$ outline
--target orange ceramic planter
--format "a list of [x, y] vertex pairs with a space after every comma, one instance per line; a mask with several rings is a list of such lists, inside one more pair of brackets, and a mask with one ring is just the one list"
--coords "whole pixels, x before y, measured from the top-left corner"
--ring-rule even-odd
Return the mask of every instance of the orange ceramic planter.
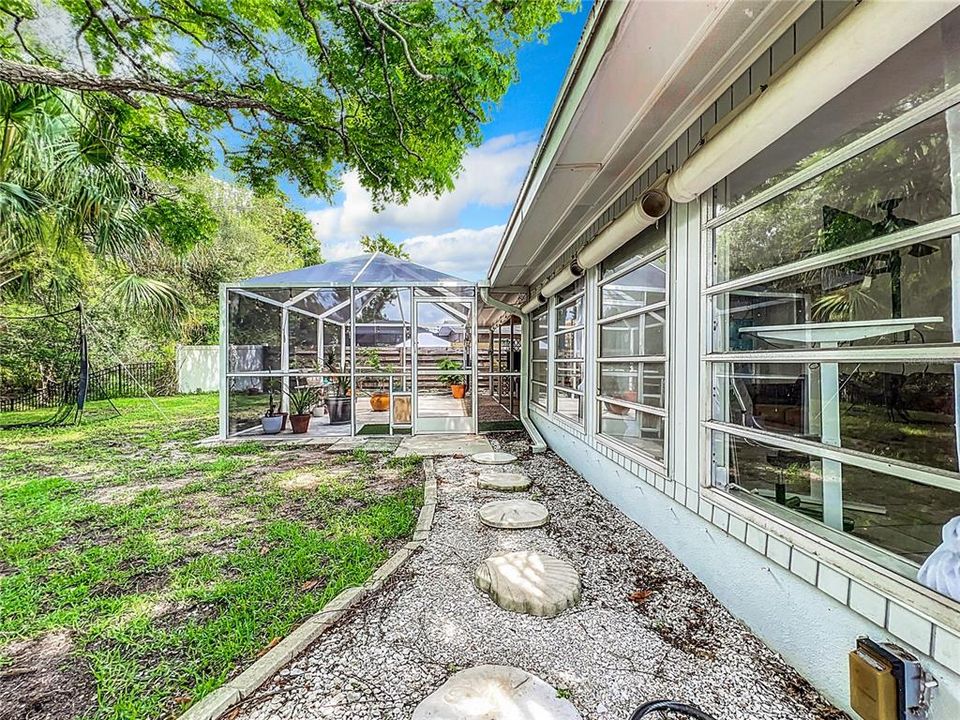
[[389, 396], [387, 393], [379, 392], [374, 392], [370, 398], [370, 403], [371, 409], [375, 412], [383, 412], [389, 410]]
[[460, 384], [450, 385], [452, 396], [456, 399], [460, 399], [464, 398], [465, 394], [465, 385]]

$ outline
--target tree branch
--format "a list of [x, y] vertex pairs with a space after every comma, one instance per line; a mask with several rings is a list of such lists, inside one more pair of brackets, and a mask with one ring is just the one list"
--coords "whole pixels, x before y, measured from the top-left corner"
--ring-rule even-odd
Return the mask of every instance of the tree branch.
[[[105, 92], [113, 95], [129, 103], [129, 93], [147, 93], [175, 100], [181, 100], [200, 107], [227, 112], [232, 111], [243, 111], [262, 112], [282, 122], [300, 126], [308, 123], [259, 99], [223, 91], [194, 92], [169, 83], [143, 78], [101, 76], [0, 59], [0, 80], [13, 84], [30, 83], [79, 91]], [[314, 125], [321, 129], [332, 131], [337, 129], [324, 125]]]

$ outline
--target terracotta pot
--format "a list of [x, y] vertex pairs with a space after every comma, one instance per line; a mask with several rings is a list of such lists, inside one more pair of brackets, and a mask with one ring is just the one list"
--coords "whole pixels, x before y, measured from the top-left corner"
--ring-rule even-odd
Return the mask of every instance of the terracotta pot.
[[461, 399], [465, 397], [465, 385], [461, 384], [455, 384], [450, 386], [451, 391], [453, 398], [457, 399]]
[[290, 420], [292, 432], [296, 434], [302, 434], [307, 432], [310, 424], [311, 416], [310, 414], [305, 414], [301, 415], [291, 415]]
[[381, 391], [377, 391], [372, 394], [370, 398], [370, 405], [373, 412], [383, 412], [389, 410], [389, 394]]

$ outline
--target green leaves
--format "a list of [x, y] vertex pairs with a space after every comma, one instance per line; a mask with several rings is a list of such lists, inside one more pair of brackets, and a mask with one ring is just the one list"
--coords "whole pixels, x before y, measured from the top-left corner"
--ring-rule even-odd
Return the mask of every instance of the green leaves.
[[[71, 17], [78, 47], [65, 50], [24, 27], [29, 53], [14, 36], [5, 38], [17, 62], [0, 58], [0, 78], [88, 92], [102, 103], [127, 106], [123, 137], [136, 140], [154, 162], [183, 169], [211, 160], [210, 135], [229, 139], [224, 162], [256, 191], [275, 191], [277, 177], [290, 177], [304, 194], [334, 195], [344, 171], [354, 169], [376, 202], [404, 201], [414, 193], [441, 193], [451, 187], [466, 149], [481, 141], [481, 126], [516, 76], [516, 50], [525, 42], [544, 39], [547, 28], [579, 3], [572, 0], [409, 0], [401, 3], [382, 0], [201, 0], [149, 3], [144, 0], [112, 0], [109, 13], [79, 0], [55, 0]], [[27, 18], [33, 10], [25, 0], [3, 0], [11, 17]], [[93, 57], [96, 70], [62, 71], [74, 66], [76, 54]]]

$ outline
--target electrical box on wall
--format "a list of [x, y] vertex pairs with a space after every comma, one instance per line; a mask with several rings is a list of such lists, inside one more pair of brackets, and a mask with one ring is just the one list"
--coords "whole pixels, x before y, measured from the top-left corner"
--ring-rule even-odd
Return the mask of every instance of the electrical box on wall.
[[878, 643], [868, 638], [858, 638], [856, 649], [849, 654], [850, 694], [851, 708], [865, 720], [917, 720], [926, 717], [929, 691], [938, 684], [923, 669], [916, 657], [893, 643]]

